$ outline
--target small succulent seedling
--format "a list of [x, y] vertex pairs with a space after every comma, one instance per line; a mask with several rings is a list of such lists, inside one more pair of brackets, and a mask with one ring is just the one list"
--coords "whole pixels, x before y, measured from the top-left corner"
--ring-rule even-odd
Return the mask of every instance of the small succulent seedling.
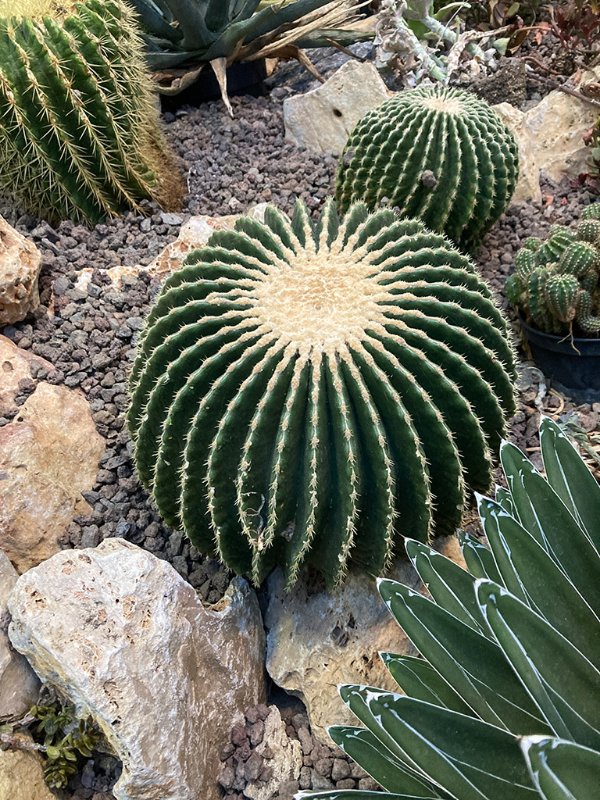
[[428, 541], [433, 531], [450, 533], [460, 521], [466, 485], [487, 487], [506, 415], [513, 410], [513, 355], [504, 320], [473, 264], [440, 235], [429, 232], [419, 220], [401, 221], [390, 209], [370, 214], [364, 204], [353, 205], [342, 221], [331, 201], [314, 225], [304, 204], [298, 203], [292, 220], [269, 206], [263, 224], [243, 216], [232, 231], [219, 231], [167, 280], [147, 320], [132, 373], [129, 418], [138, 472], [170, 526], [182, 526], [200, 551], [215, 553], [238, 573], [250, 574], [258, 584], [275, 564], [282, 565], [291, 584], [304, 563], [311, 562], [332, 583], [341, 581], [352, 561], [374, 574], [388, 566], [402, 535]]

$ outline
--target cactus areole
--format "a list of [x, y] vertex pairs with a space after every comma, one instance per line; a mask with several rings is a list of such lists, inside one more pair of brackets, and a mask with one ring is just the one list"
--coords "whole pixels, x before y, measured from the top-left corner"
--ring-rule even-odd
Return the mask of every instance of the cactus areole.
[[504, 320], [472, 264], [441, 235], [430, 233], [419, 220], [399, 220], [390, 209], [370, 214], [364, 204], [354, 204], [341, 221], [331, 200], [316, 224], [299, 202], [292, 219], [268, 206], [264, 224], [242, 216], [233, 231], [218, 231], [167, 280], [149, 315], [132, 373], [129, 417], [138, 471], [169, 525], [183, 528], [199, 550], [218, 555], [228, 566], [260, 583], [275, 565], [282, 566], [291, 585], [304, 562], [313, 564], [332, 585], [341, 581], [352, 562], [375, 574], [386, 568], [404, 535], [428, 542], [433, 532], [450, 533], [460, 521], [466, 484], [481, 489], [490, 483], [493, 453], [500, 440], [506, 414], [513, 410], [513, 355]]
[[371, 210], [383, 206], [393, 207], [402, 217], [420, 217], [430, 229], [445, 233], [460, 247], [467, 250], [474, 248], [506, 209], [515, 188], [518, 176], [518, 150], [513, 136], [497, 114], [485, 101], [466, 91], [433, 85], [401, 92], [364, 116], [351, 133], [340, 160], [336, 183], [336, 199], [343, 212], [354, 201], [364, 201]]

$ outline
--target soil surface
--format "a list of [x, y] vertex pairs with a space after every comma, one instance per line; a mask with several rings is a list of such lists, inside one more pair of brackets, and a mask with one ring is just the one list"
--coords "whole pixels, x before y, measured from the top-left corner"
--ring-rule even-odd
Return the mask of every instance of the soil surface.
[[[157, 289], [146, 273], [126, 281], [121, 291], [105, 285], [97, 270], [85, 292], [75, 285], [81, 268], [98, 270], [117, 265], [146, 265], [177, 236], [181, 225], [194, 214], [222, 215], [241, 212], [259, 202], [270, 201], [289, 212], [298, 196], [315, 212], [332, 191], [336, 158], [312, 154], [285, 141], [281, 103], [288, 90], [282, 89], [279, 76], [270, 96], [233, 98], [234, 120], [230, 118], [220, 101], [164, 114], [166, 135], [182, 162], [188, 190], [181, 213], [164, 213], [149, 204], [147, 217], [133, 212], [90, 229], [67, 221], [55, 227], [0, 203], [0, 213], [19, 230], [30, 237], [42, 253], [41, 306], [34, 319], [0, 330], [20, 347], [44, 357], [59, 369], [50, 380], [80, 389], [88, 399], [98, 429], [108, 442], [95, 487], [85, 495], [93, 513], [72, 523], [64, 547], [91, 547], [110, 536], [120, 536], [168, 560], [198, 591], [203, 600], [213, 603], [222, 597], [231, 574], [216, 561], [202, 557], [181, 533], [165, 527], [135, 475], [124, 415], [128, 403], [126, 383], [138, 334]], [[528, 236], [543, 235], [553, 223], [569, 224], [593, 198], [579, 187], [567, 182], [544, 186], [544, 202], [514, 205], [489, 234], [474, 259], [505, 307], [502, 289], [517, 250]], [[519, 381], [519, 409], [510, 426], [510, 438], [537, 461], [539, 413], [544, 412], [561, 419], [576, 413], [578, 423], [586, 432], [599, 429], [600, 404], [579, 406], [550, 388], [536, 369], [524, 364]], [[300, 784], [282, 789], [281, 800], [291, 797], [292, 788], [367, 787], [363, 777], [338, 754], [315, 751], [303, 712], [296, 709], [288, 721], [291, 734], [301, 741], [306, 759]], [[109, 800], [117, 768], [114, 760], [103, 757], [87, 764], [70, 797]], [[222, 784], [229, 797], [241, 797], [233, 746], [224, 757], [224, 767], [231, 767]], [[22, 404], [44, 375], [24, 383], [18, 402]], [[252, 727], [259, 719], [253, 711], [246, 723]], [[53, 295], [53, 314], [47, 312]], [[0, 417], [0, 427], [10, 421]]]

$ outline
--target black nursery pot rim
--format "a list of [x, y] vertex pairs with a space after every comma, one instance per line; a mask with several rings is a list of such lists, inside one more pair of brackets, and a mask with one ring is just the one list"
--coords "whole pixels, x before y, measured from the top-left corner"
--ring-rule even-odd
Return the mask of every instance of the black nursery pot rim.
[[600, 401], [600, 337], [580, 337], [560, 336], [543, 332], [531, 326], [519, 312], [519, 320], [524, 336], [527, 341], [534, 361], [538, 367], [557, 389], [578, 403], [592, 403]]
[[528, 340], [539, 344], [549, 350], [567, 355], [572, 355], [573, 357], [590, 356], [600, 356], [600, 336], [590, 337], [573, 337], [568, 334], [564, 335], [557, 335], [544, 332], [528, 323], [520, 312], [518, 314], [520, 324], [525, 331], [527, 335]]

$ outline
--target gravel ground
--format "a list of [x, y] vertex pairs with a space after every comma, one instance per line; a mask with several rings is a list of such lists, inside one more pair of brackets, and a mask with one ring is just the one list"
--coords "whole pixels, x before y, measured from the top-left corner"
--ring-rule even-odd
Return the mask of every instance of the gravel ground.
[[[269, 97], [233, 99], [235, 118], [231, 120], [219, 102], [165, 114], [166, 134], [183, 163], [189, 191], [180, 214], [164, 214], [152, 206], [148, 217], [133, 213], [90, 229], [66, 221], [55, 228], [0, 204], [0, 213], [18, 229], [32, 238], [42, 253], [41, 308], [36, 318], [0, 331], [19, 345], [49, 360], [58, 369], [49, 380], [82, 390], [88, 400], [98, 429], [108, 444], [95, 487], [86, 496], [93, 513], [75, 520], [65, 540], [64, 547], [93, 547], [106, 537], [119, 535], [170, 561], [207, 602], [215, 602], [224, 594], [230, 575], [221, 565], [200, 555], [180, 534], [164, 526], [134, 474], [124, 414], [127, 404], [126, 382], [137, 336], [157, 288], [143, 272], [120, 290], [105, 286], [99, 269], [117, 265], [148, 264], [178, 233], [180, 225], [194, 214], [220, 215], [240, 212], [257, 202], [270, 201], [289, 211], [297, 197], [302, 197], [312, 209], [318, 209], [332, 188], [336, 159], [308, 153], [284, 141], [280, 90]], [[543, 234], [555, 222], [568, 224], [592, 198], [567, 182], [557, 186], [546, 185], [543, 204], [528, 203], [513, 207], [488, 236], [475, 260], [495, 290], [500, 292], [516, 251], [527, 236]], [[539, 410], [562, 416], [576, 410], [586, 431], [598, 429], [600, 404], [576, 407], [572, 402], [544, 389], [535, 370], [525, 369], [521, 379], [520, 408], [511, 425], [511, 438], [536, 458]], [[367, 788], [363, 777], [337, 755], [314, 747], [302, 710], [295, 709], [289, 720], [289, 733], [303, 743], [305, 761], [299, 788], [339, 786]], [[115, 775], [115, 762], [105, 757], [88, 763], [71, 797], [108, 800]], [[238, 760], [232, 750], [223, 760], [235, 773], [231, 786], [225, 787], [229, 797], [239, 798]], [[78, 272], [86, 266], [96, 270], [86, 293], [75, 287]], [[19, 400], [21, 404], [45, 375], [24, 383]], [[54, 315], [47, 314], [53, 286]], [[281, 800], [291, 797], [291, 786], [281, 792]], [[246, 724], [255, 725], [253, 711]]]

